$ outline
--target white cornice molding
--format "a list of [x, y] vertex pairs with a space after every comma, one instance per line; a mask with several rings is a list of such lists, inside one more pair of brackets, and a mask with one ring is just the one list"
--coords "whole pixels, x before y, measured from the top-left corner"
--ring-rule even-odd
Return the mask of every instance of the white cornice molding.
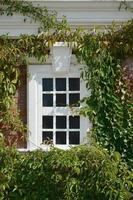
[[[118, 9], [120, 4], [121, 0], [82, 0], [84, 1], [80, 0], [51, 0], [47, 1], [43, 0], [29, 0], [29, 2], [31, 2], [35, 5], [45, 6], [51, 9], [79, 9], [80, 7], [81, 11], [83, 9], [104, 9], [102, 8], [109, 9]], [[133, 7], [133, 1], [127, 0], [126, 2], [130, 4], [131, 7]]]
[[[133, 13], [124, 9], [119, 10], [120, 1], [114, 1], [106, 0], [108, 1], [100, 0], [91, 1], [89, 0], [85, 0], [81, 1], [77, 0], [56, 0], [58, 1], [52, 0], [47, 1], [41, 0], [29, 0], [29, 2], [34, 2], [32, 3], [36, 6], [46, 7], [50, 10], [54, 10], [57, 11], [58, 15], [58, 20], [62, 20], [62, 16], [66, 16], [69, 23], [72, 27], [81, 26], [87, 28], [98, 25], [108, 25], [112, 23], [112, 21], [119, 23], [126, 21], [130, 19], [133, 19]], [[0, 16], [0, 34], [8, 33], [13, 36], [17, 36], [21, 34], [37, 34], [38, 30], [38, 24], [36, 23], [30, 23], [30, 20], [27, 20], [24, 24], [24, 17], [23, 17], [19, 15], [13, 15], [12, 17], [10, 16]], [[131, 6], [133, 6], [133, 1], [129, 1]]]

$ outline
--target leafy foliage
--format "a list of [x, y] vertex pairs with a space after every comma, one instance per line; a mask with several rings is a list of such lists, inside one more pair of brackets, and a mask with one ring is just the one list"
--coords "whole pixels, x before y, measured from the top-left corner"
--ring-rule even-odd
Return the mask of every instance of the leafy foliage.
[[[46, 30], [38, 35], [30, 35], [32, 36], [24, 35], [16, 39], [11, 38], [5, 35], [0, 36], [0, 86], [1, 84], [0, 91], [0, 132], [8, 134], [11, 130], [21, 132], [25, 132], [25, 127], [22, 127], [22, 122], [18, 118], [18, 114], [12, 116], [12, 104], [14, 104], [14, 95], [20, 83], [19, 78], [20, 72], [20, 68], [27, 66], [28, 62], [28, 57], [34, 57], [40, 60], [46, 60], [49, 54], [51, 45], [56, 41], [64, 40], [69, 42], [73, 40], [73, 38], [75, 42], [77, 40], [79, 31], [71, 31], [69, 27], [66, 23], [65, 19], [62, 20], [62, 22], [57, 22], [56, 15], [51, 13], [45, 8], [35, 7], [30, 3], [23, 1], [16, 1], [9, 0], [0, 2], [1, 8], [1, 14], [13, 15], [13, 13], [19, 13], [23, 15], [23, 16], [27, 16], [32, 18], [34, 22], [39, 22], [41, 30]], [[55, 31], [47, 31], [52, 28]]]
[[52, 149], [48, 152], [37, 151], [24, 154], [16, 152], [13, 148], [11, 149], [10, 147], [0, 148], [0, 174], [1, 180], [0, 189], [1, 199], [17, 199], [23, 199], [27, 200], [34, 199], [34, 200], [39, 199], [41, 200], [46, 199], [51, 200], [55, 199], [60, 200], [69, 200], [73, 199], [78, 200], [94, 200], [92, 199], [99, 200], [129, 200], [132, 195], [131, 190], [133, 186], [132, 183], [133, 175], [128, 169], [126, 165], [121, 160], [119, 153], [115, 153], [111, 155], [108, 154], [107, 151], [100, 148], [94, 147], [80, 146], [72, 149], [71, 150], [65, 151], [57, 149]]
[[86, 82], [86, 86], [91, 92], [91, 96], [84, 99], [85, 107], [81, 110], [81, 114], [87, 115], [93, 124], [92, 133], [98, 143], [107, 148], [110, 152], [115, 148], [129, 164], [131, 168], [133, 164], [132, 154], [133, 154], [133, 105], [133, 97], [125, 74], [126, 72], [123, 66], [123, 59], [133, 55], [133, 42], [132, 38], [133, 32], [133, 20], [132, 20], [116, 29], [112, 27], [104, 33], [88, 33], [82, 33], [78, 30], [72, 31], [64, 19], [61, 23], [57, 22], [56, 15], [57, 14], [48, 12], [46, 8], [35, 7], [30, 3], [23, 1], [10, 0], [0, 1], [1, 9], [1, 14], [11, 15], [14, 13], [18, 13], [31, 18], [35, 22], [40, 22], [40, 29], [46, 31], [38, 35], [33, 35], [29, 36], [25, 35], [21, 36], [16, 40], [6, 36], [0, 36], [0, 82], [1, 86], [0, 91], [0, 107], [1, 111], [0, 122], [1, 131], [5, 134], [5, 123], [9, 129], [24, 131], [23, 130], [21, 122], [12, 115], [11, 119], [11, 109], [13, 98], [19, 84], [19, 71], [20, 67], [27, 66], [28, 62], [28, 57], [34, 57], [41, 60], [46, 59], [49, 54], [51, 45], [55, 42], [58, 41], [74, 42], [75, 48], [75, 53], [84, 61], [86, 65], [82, 70], [82, 77]]
[[25, 65], [25, 61], [22, 52], [16, 47], [11, 43], [9, 45], [7, 37], [2, 36], [0, 44], [0, 126], [1, 132], [4, 132], [4, 135], [8, 134], [10, 130], [14, 131], [15, 130], [23, 132], [25, 132], [25, 129], [21, 121], [17, 112], [13, 114], [13, 112], [14, 96], [16, 92], [17, 88], [19, 84], [19, 69], [21, 64], [21, 66]]
[[82, 46], [80, 47], [79, 54], [84, 61], [86, 65], [82, 70], [82, 78], [85, 80], [87, 89], [91, 91], [91, 95], [84, 99], [85, 106], [79, 111], [86, 116], [88, 116], [92, 123], [93, 124], [92, 133], [98, 143], [106, 148], [110, 151], [114, 148], [118, 151], [131, 167], [133, 166], [133, 142], [133, 95], [131, 92], [128, 80], [126, 79], [125, 72], [125, 68], [122, 66], [123, 58], [128, 55], [133, 55], [133, 41], [131, 40], [131, 36], [133, 33], [132, 24], [133, 26], [133, 21], [132, 21], [123, 27], [119, 30], [115, 31], [112, 30], [106, 34], [91, 34], [85, 35]]
[[24, 21], [28, 20], [30, 17], [31, 22], [39, 22], [40, 26], [39, 29], [41, 30], [45, 30], [45, 31], [50, 29], [51, 28], [55, 28], [59, 23], [57, 21], [56, 14], [55, 12], [51, 12], [46, 9], [48, 8], [41, 8], [38, 6], [33, 6], [31, 2], [24, 1], [8, 0], [4, 0], [0, 2], [1, 7], [0, 10], [0, 14], [3, 15], [7, 14], [5, 15], [11, 16], [15, 13], [16, 13], [20, 14], [24, 16]]

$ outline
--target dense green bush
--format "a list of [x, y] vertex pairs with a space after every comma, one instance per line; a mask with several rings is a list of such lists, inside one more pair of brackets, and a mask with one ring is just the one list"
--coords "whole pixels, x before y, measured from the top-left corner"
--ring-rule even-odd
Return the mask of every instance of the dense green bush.
[[32, 200], [72, 200], [119, 200], [128, 200], [132, 196], [131, 192], [133, 175], [127, 168], [126, 164], [122, 163], [121, 160], [120, 155], [116, 152], [110, 155], [106, 151], [96, 147], [79, 146], [70, 150], [65, 151], [57, 149], [53, 149], [48, 152], [37, 151], [33, 152], [29, 152], [25, 154], [19, 153], [15, 150], [8, 147], [0, 147], [0, 199], [3, 200]]

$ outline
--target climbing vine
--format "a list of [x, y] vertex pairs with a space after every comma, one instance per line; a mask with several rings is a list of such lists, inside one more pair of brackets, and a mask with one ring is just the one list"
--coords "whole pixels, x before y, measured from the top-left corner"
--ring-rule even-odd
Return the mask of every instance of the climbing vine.
[[48, 8], [40, 8], [38, 5], [37, 7], [33, 6], [31, 2], [24, 1], [8, 0], [3, 0], [5, 1], [1, 1], [0, 6], [0, 15], [5, 15], [11, 16], [15, 13], [20, 14], [23, 16], [24, 16], [24, 21], [29, 20], [32, 22], [39, 22], [40, 28], [40, 29], [47, 30], [51, 28], [53, 28], [58, 24], [55, 12], [51, 12], [46, 9]]
[[85, 66], [82, 70], [82, 76], [86, 83], [86, 87], [91, 91], [91, 95], [84, 99], [85, 106], [81, 109], [81, 113], [89, 117], [93, 124], [92, 133], [98, 143], [108, 149], [110, 152], [114, 149], [121, 153], [122, 157], [129, 163], [129, 165], [133, 166], [133, 158], [132, 160], [133, 151], [133, 96], [131, 84], [130, 80], [128, 80], [126, 74], [126, 70], [127, 70], [123, 64], [123, 60], [129, 56], [133, 56], [133, 42], [130, 35], [133, 35], [133, 21], [130, 21], [125, 25], [118, 30], [111, 30], [106, 34], [91, 34], [85, 35], [82, 46], [79, 51], [80, 55], [85, 62]]
[[16, 39], [14, 39], [6, 35], [0, 36], [0, 82], [1, 86], [0, 91], [0, 107], [1, 113], [0, 122], [1, 132], [6, 133], [13, 131], [21, 132], [25, 132], [26, 130], [25, 126], [22, 126], [22, 122], [19, 119], [19, 115], [16, 107], [16, 111], [13, 115], [14, 109], [14, 96], [16, 91], [20, 84], [19, 77], [21, 68], [27, 66], [29, 57], [34, 57], [42, 61], [46, 60], [46, 59], [50, 53], [50, 49], [53, 43], [60, 41], [73, 42], [73, 46], [80, 40], [79, 34], [80, 30], [71, 31], [70, 27], [67, 24], [64, 17], [61, 22], [57, 22], [56, 13], [50, 12], [45, 8], [35, 7], [29, 2], [23, 1], [8, 0], [0, 2], [1, 7], [0, 11], [1, 15], [5, 14], [10, 15], [17, 13], [21, 14], [25, 17], [24, 20], [31, 18], [32, 22], [39, 22], [39, 30], [41, 33], [37, 35], [23, 35]]

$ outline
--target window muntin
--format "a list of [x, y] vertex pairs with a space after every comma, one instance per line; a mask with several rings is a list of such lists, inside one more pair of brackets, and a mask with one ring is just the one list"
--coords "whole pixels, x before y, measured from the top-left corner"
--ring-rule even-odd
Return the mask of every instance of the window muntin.
[[[49, 77], [51, 78], [42, 78], [42, 94], [43, 98], [42, 107], [45, 107], [52, 109], [50, 113], [50, 115], [45, 114], [45, 108], [44, 109], [44, 114], [42, 117], [42, 143], [50, 137], [53, 141], [54, 145], [75, 145], [80, 144], [80, 116], [72, 116], [69, 114], [65, 114], [65, 112], [68, 108], [68, 106], [74, 106], [76, 107], [80, 105], [79, 103], [80, 97], [80, 79], [78, 78], [68, 77], [63, 78], [57, 77], [58, 78], [53, 78]], [[60, 108], [60, 114], [56, 113], [56, 108]], [[48, 84], [49, 82], [50, 86]]]

